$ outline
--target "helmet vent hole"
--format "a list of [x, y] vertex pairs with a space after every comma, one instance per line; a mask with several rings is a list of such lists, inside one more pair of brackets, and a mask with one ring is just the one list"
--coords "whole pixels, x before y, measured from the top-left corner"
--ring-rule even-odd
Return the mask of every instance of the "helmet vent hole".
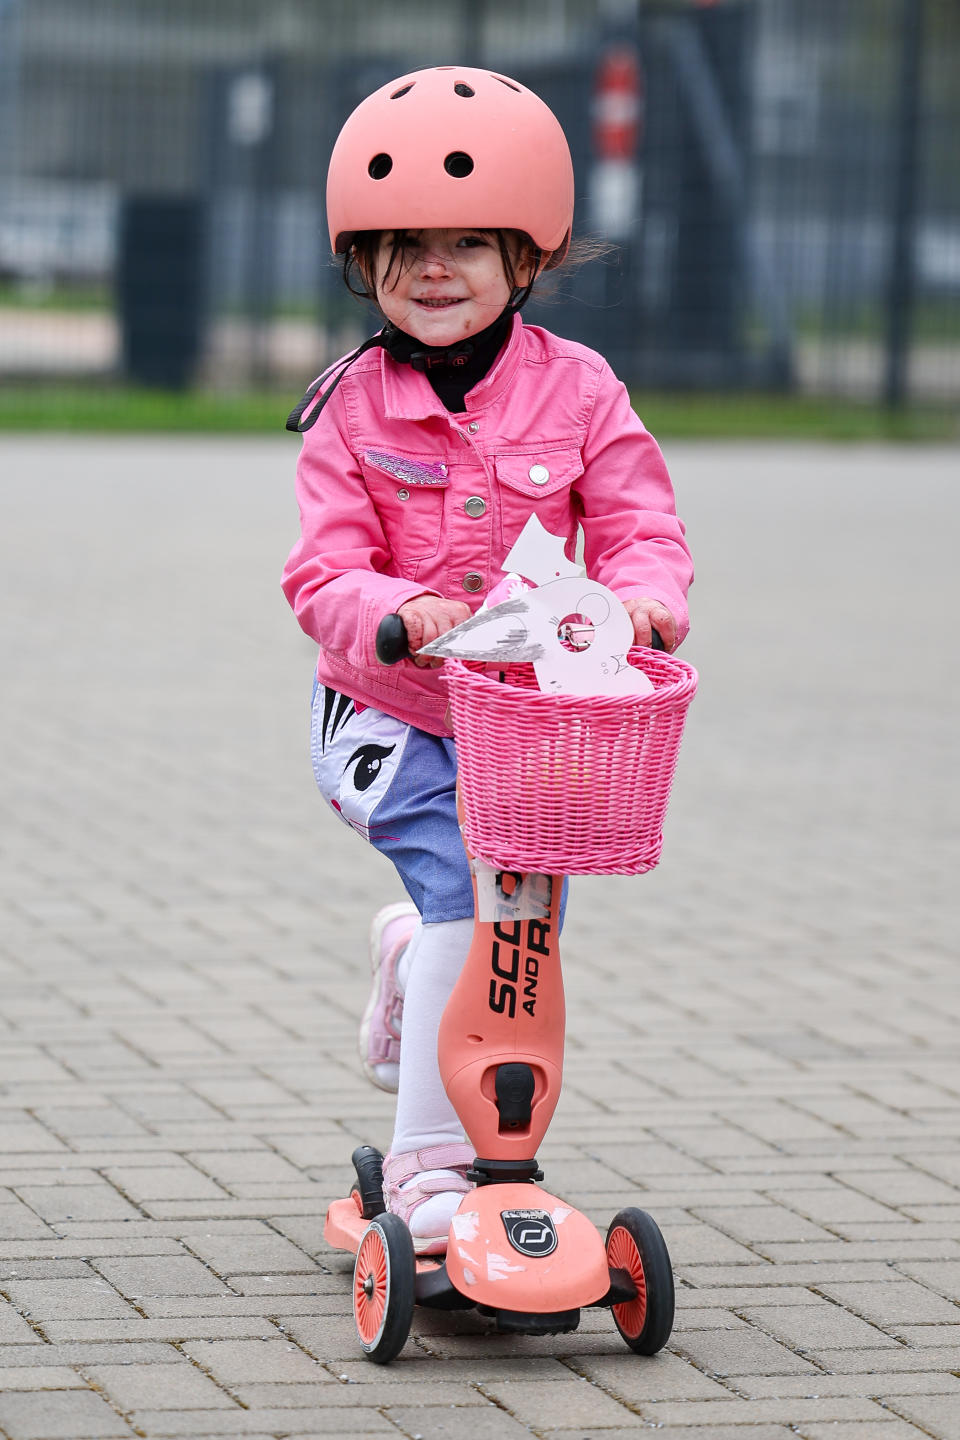
[[457, 95], [465, 98], [469, 98], [475, 96], [475, 91], [468, 85], [461, 82], [454, 85], [454, 90]]
[[395, 99], [400, 98], [408, 93], [414, 86], [415, 82], [411, 82], [390, 94], [390, 99]]
[[368, 166], [368, 173], [373, 180], [381, 180], [387, 177], [393, 168], [392, 158], [387, 153], [378, 153], [370, 162]]
[[520, 91], [520, 86], [501, 76], [494, 74], [491, 71], [492, 77], [509, 88], [519, 93]]
[[453, 152], [445, 158], [444, 169], [452, 178], [464, 178], [470, 175], [474, 168], [474, 162], [470, 156], [463, 152]]

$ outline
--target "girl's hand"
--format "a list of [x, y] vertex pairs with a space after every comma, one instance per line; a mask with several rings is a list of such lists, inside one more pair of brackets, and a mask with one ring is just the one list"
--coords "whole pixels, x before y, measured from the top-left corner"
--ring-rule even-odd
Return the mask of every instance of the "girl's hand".
[[415, 652], [470, 617], [472, 612], [470, 606], [465, 602], [424, 594], [403, 603], [397, 612], [403, 620], [407, 633], [412, 662], [420, 668], [437, 668], [445, 662], [439, 657], [419, 657]]
[[624, 600], [624, 605], [633, 623], [635, 642], [640, 645], [650, 646], [652, 638], [651, 627], [656, 628], [660, 635], [666, 651], [672, 652], [677, 644], [677, 626], [673, 615], [661, 602], [646, 598]]

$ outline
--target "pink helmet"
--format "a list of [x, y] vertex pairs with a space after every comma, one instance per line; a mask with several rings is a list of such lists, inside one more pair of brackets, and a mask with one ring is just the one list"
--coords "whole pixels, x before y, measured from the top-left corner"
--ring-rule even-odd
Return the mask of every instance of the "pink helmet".
[[439, 228], [508, 228], [526, 232], [541, 251], [552, 252], [548, 264], [558, 264], [568, 248], [573, 213], [574, 185], [572, 162], [564, 134], [554, 114], [538, 96], [515, 81], [483, 69], [451, 66], [423, 69], [398, 78], [366, 97], [347, 119], [334, 146], [328, 171], [326, 201], [331, 243], [335, 252], [346, 253], [357, 231]]

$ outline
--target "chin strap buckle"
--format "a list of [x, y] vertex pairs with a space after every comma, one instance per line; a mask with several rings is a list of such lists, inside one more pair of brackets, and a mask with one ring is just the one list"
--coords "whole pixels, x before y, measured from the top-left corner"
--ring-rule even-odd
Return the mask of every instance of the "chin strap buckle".
[[428, 351], [415, 351], [411, 354], [409, 362], [412, 369], [424, 373], [437, 367], [448, 367], [459, 368], [465, 365], [475, 349], [472, 344], [465, 342], [457, 346], [444, 349], [432, 349]]

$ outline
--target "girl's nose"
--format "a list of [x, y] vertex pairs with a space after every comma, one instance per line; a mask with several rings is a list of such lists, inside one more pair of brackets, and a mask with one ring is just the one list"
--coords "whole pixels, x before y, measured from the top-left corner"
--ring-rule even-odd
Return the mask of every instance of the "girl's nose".
[[419, 256], [419, 268], [424, 274], [435, 275], [450, 272], [450, 257], [448, 253], [439, 249], [424, 249]]

